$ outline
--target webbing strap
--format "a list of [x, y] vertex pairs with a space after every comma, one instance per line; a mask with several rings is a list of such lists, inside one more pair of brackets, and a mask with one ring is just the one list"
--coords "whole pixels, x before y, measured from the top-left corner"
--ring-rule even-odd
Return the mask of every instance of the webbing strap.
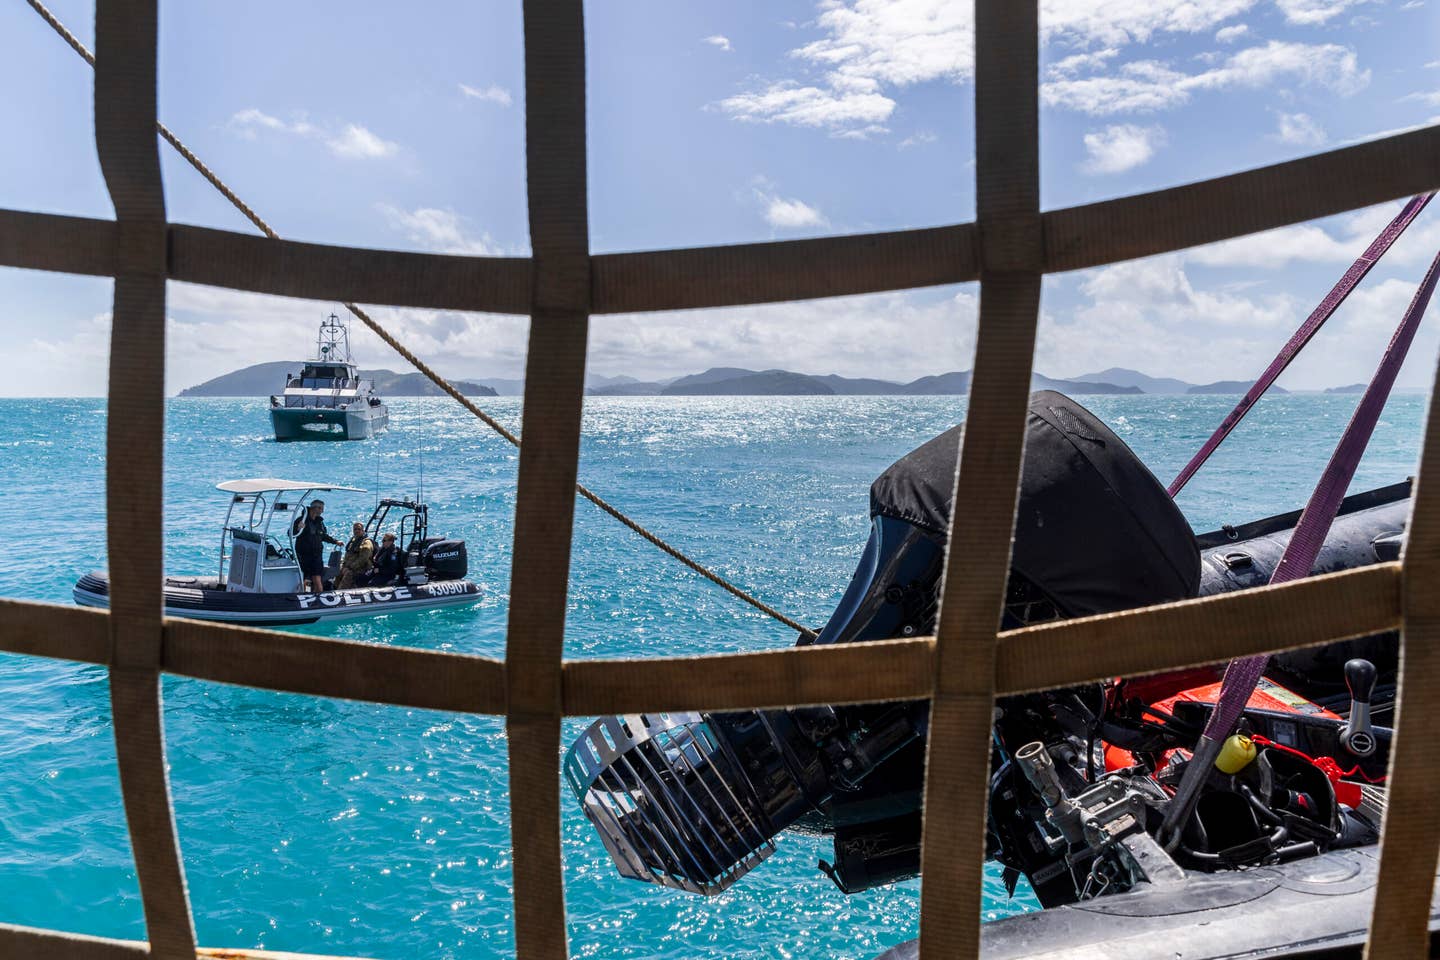
[[106, 427], [106, 508], [111, 590], [108, 618], [110, 703], [118, 774], [149, 944], [153, 960], [191, 960], [195, 955], [195, 939], [168, 787], [161, 697], [164, 414], [166, 215], [158, 147], [155, 140], [157, 0], [100, 0], [95, 7], [96, 52], [94, 119], [98, 159], [115, 212], [117, 271], [114, 281]]
[[[1302, 514], [1269, 583], [1278, 584], [1308, 577], [1379, 419], [1434, 290], [1440, 268], [1440, 254], [1437, 254], [1383, 355], [1376, 374], [1367, 387]], [[1220, 700], [1205, 733], [1229, 736], [1269, 657], [1260, 656], [1231, 662], [1227, 669]], [[1230, 689], [1232, 671], [1235, 675], [1233, 694]]]
[[1400, 671], [1389, 760], [1380, 860], [1365, 956], [1369, 960], [1433, 955], [1429, 930], [1440, 840], [1440, 819], [1434, 815], [1440, 804], [1440, 788], [1433, 773], [1440, 768], [1440, 739], [1435, 736], [1435, 713], [1440, 700], [1440, 574], [1440, 486], [1433, 481], [1440, 473], [1440, 384], [1432, 388], [1424, 440], [1407, 529], [1402, 566]]
[[989, 764], [999, 628], [1014, 527], [1039, 308], [1044, 251], [1039, 178], [1038, 9], [1037, 0], [977, 0], [975, 7], [976, 200], [982, 279], [971, 390], [956, 476], [954, 502], [968, 508], [952, 512], [939, 610], [923, 801], [919, 960], [979, 956], [988, 781], [974, 774]]
[[[1436, 255], [1385, 351], [1377, 369], [1309, 499], [1270, 581], [1272, 586], [1308, 577], [1385, 405], [1434, 290], [1440, 266], [1440, 254]], [[1270, 658], [1264, 654], [1230, 661], [1223, 678], [1219, 698], [1165, 818], [1164, 831], [1172, 836], [1186, 820], [1221, 743], [1232, 733]]]
[[1344, 301], [1353, 290], [1434, 196], [1433, 191], [1412, 198], [1345, 273], [1294, 334], [1212, 435], [1169, 485], [1168, 492], [1173, 499], [1216, 449]]

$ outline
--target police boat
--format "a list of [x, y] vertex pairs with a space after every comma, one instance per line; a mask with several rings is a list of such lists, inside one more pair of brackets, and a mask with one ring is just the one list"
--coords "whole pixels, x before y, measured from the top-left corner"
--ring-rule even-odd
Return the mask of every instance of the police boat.
[[[989, 783], [987, 851], [1013, 895], [1023, 879], [1045, 910], [983, 924], [984, 957], [1269, 957], [1305, 947], [1338, 956], [1364, 942], [1374, 892], [1398, 662], [1394, 632], [1276, 656], [1241, 709], [1238, 729], [1200, 781], [1197, 801], [1164, 831], [1202, 730], [1226, 700], [1218, 667], [1001, 698], [997, 703], [989, 768], [973, 771]], [[563, 761], [568, 785], [622, 876], [709, 896], [724, 890], [771, 855], [783, 830], [831, 836], [835, 854], [818, 867], [846, 895], [918, 876], [929, 703], [918, 701], [734, 712], [672, 713], [599, 718], [576, 740]], [[1004, 616], [1007, 628], [1249, 588], [1268, 582], [1301, 519], [1299, 511], [1195, 535], [1164, 487], [1118, 436], [1080, 404], [1054, 392], [1031, 398]], [[962, 424], [904, 456], [877, 479], [870, 490], [871, 535], [847, 591], [814, 644], [927, 635], [934, 630]], [[1345, 498], [1311, 569], [1318, 574], [1397, 559], [1404, 536], [1411, 486], [1402, 483]], [[917, 944], [896, 945], [882, 960], [914, 960]], [[1432, 929], [1440, 922], [1440, 900], [1433, 900]]]
[[[393, 533], [402, 558], [395, 576], [346, 589], [333, 589], [340, 572], [341, 552], [332, 549], [323, 576], [323, 592], [307, 592], [297, 556], [295, 541], [310, 501], [317, 493], [364, 493], [360, 488], [312, 482], [260, 478], [225, 481], [216, 488], [230, 496], [220, 539], [218, 568], [216, 576], [165, 576], [163, 605], [167, 616], [260, 626], [299, 625], [472, 604], [480, 597], [480, 587], [466, 578], [469, 565], [465, 541], [430, 535], [428, 504], [408, 499], [379, 499], [366, 525], [366, 535], [378, 546], [384, 533]], [[81, 606], [108, 607], [108, 573], [100, 570], [80, 577], [73, 590], [74, 601]]]

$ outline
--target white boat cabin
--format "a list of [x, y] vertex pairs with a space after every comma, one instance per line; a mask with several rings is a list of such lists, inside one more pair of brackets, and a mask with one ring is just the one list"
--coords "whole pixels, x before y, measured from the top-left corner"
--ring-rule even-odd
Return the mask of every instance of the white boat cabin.
[[374, 394], [374, 381], [360, 378], [357, 367], [352, 361], [348, 338], [348, 326], [332, 313], [320, 326], [314, 359], [306, 361], [300, 374], [286, 374], [286, 383], [282, 393], [271, 397], [272, 407], [303, 409], [344, 409], [359, 401], [371, 402]]

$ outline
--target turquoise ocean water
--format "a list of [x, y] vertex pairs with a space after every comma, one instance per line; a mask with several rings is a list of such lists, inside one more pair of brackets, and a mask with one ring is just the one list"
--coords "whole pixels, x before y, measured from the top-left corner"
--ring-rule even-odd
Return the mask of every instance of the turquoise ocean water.
[[[381, 957], [485, 957], [513, 955], [510, 846], [504, 732], [501, 720], [292, 696], [166, 677], [165, 719], [178, 830], [202, 944]], [[580, 478], [638, 520], [786, 612], [819, 627], [841, 595], [867, 535], [868, 484], [887, 464], [964, 416], [964, 398], [606, 398], [587, 401]], [[348, 639], [502, 656], [516, 465], [515, 451], [448, 400], [395, 400], [390, 431], [375, 442], [276, 445], [259, 400], [176, 400], [169, 405], [166, 486], [166, 554], [170, 572], [214, 571], [224, 504], [215, 482], [256, 475], [363, 486], [369, 493], [327, 497], [332, 532], [368, 513], [375, 494], [414, 492], [422, 472], [434, 530], [468, 541], [472, 575], [488, 592], [475, 608], [397, 615], [312, 630]], [[104, 670], [96, 667], [0, 654], [0, 920], [128, 939], [146, 935], [118, 789]], [[572, 953], [600, 957], [869, 957], [916, 934], [919, 881], [845, 898], [814, 868], [829, 842], [785, 834], [775, 855], [725, 894], [708, 900], [619, 879], [598, 841], [566, 795], [564, 847]], [[68, 603], [76, 575], [105, 565], [104, 401], [0, 399], [0, 596]], [[577, 510], [566, 654], [571, 657], [683, 654], [788, 646], [794, 636], [684, 569], [581, 500]], [[1355, 396], [1292, 395], [1266, 400], [1183, 493], [1181, 505], [1199, 530], [1301, 506], [1355, 404]], [[1082, 397], [1167, 481], [1235, 401], [1224, 397]], [[1413, 472], [1424, 414], [1422, 397], [1393, 398], [1352, 491], [1400, 480]], [[1009, 901], [992, 874], [984, 906], [988, 918], [1033, 908], [1024, 897]], [[519, 425], [519, 401], [502, 398], [488, 404], [504, 421]], [[566, 744], [585, 722], [574, 718], [564, 728]]]

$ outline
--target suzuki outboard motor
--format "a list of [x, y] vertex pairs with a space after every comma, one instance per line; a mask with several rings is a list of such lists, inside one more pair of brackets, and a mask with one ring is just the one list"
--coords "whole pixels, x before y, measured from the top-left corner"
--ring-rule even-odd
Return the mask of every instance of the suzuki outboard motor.
[[[919, 869], [920, 805], [929, 703], [914, 702], [723, 713], [638, 715], [597, 720], [571, 747], [564, 764], [567, 781], [623, 875], [705, 894], [721, 891], [774, 851], [773, 836], [793, 824], [835, 832], [836, 865], [821, 865], [846, 892], [913, 876]], [[1113, 432], [1078, 403], [1055, 392], [1039, 392], [1031, 397], [1011, 567], [1003, 616], [1006, 629], [1049, 619], [1106, 612], [1195, 596], [1200, 578], [1200, 553], [1191, 529], [1161, 484]], [[870, 494], [871, 533], [854, 576], [828, 623], [813, 642], [823, 644], [926, 635], [934, 631], [962, 425], [940, 435], [899, 460], [874, 482]]]
[[437, 581], [463, 579], [468, 571], [468, 556], [464, 540], [429, 538], [420, 546], [420, 560], [425, 569], [428, 579]]

